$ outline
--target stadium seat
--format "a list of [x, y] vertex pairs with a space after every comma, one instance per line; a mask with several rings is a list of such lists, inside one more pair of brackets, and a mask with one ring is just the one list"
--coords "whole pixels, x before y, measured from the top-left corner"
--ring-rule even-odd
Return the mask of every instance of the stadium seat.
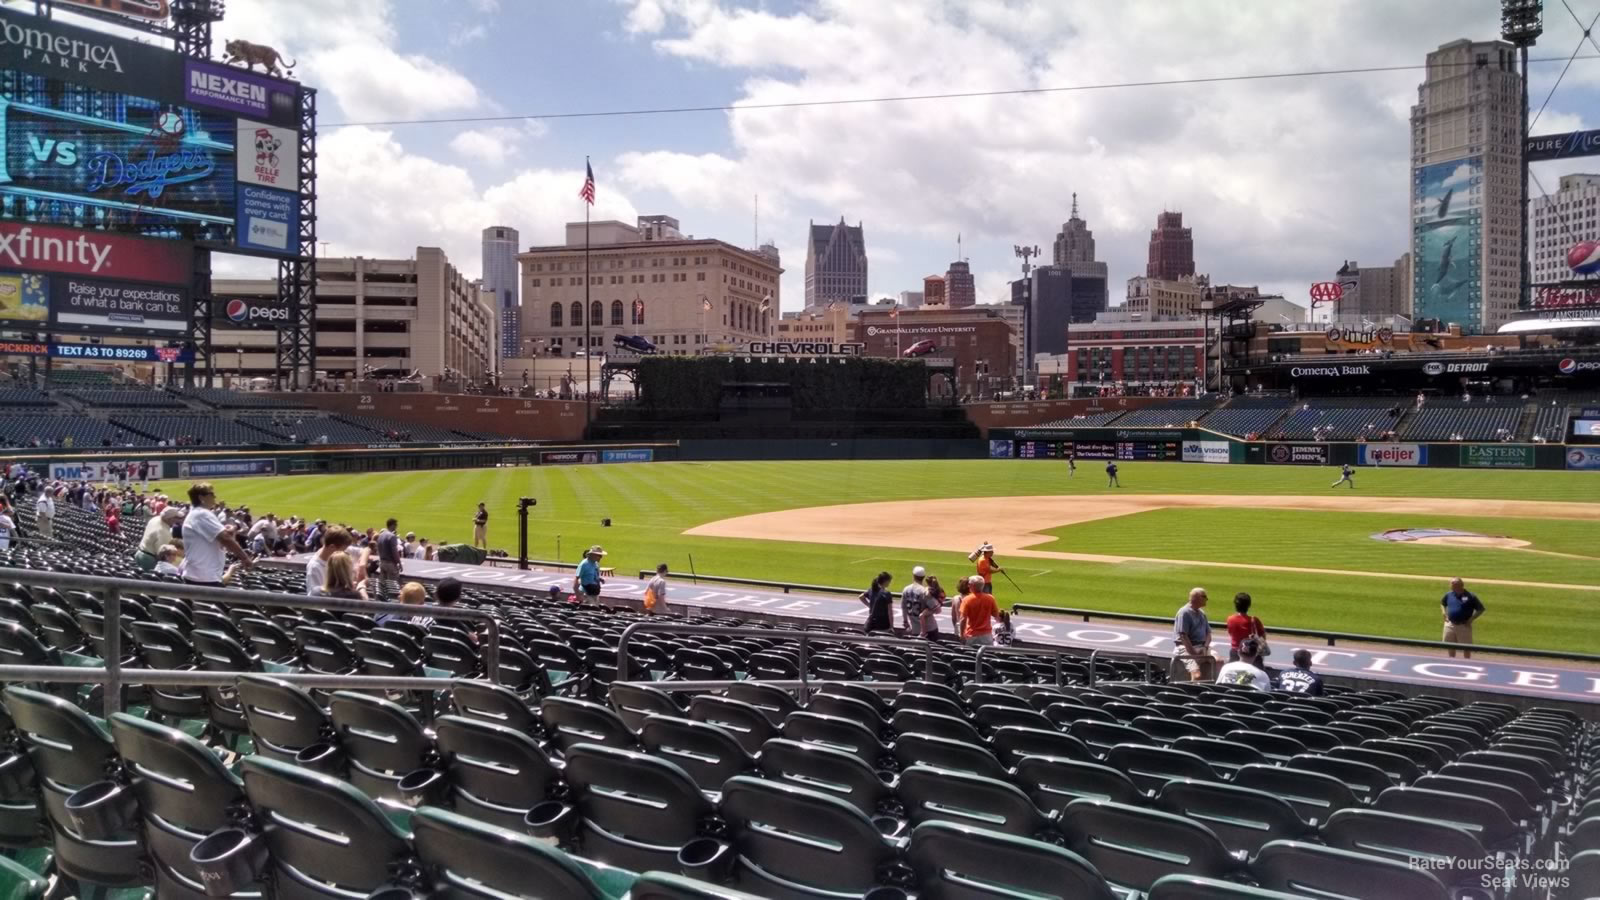
[[530, 736], [501, 724], [448, 714], [437, 719], [435, 739], [448, 788], [425, 799], [438, 805], [446, 801], [453, 809], [471, 818], [519, 831], [530, 808], [557, 795], [561, 784], [559, 769]]
[[894, 746], [894, 755], [902, 771], [919, 764], [980, 775], [988, 778], [1007, 779], [1009, 774], [997, 758], [983, 745], [913, 732], [899, 735]]
[[1051, 815], [1041, 810], [1026, 793], [1006, 781], [965, 772], [920, 765], [902, 771], [896, 791], [914, 826], [929, 821], [949, 821], [986, 828], [1021, 837], [1034, 837], [1057, 843], [1061, 842]]
[[1038, 807], [1049, 812], [1057, 813], [1072, 801], [1086, 798], [1107, 800], [1127, 804], [1144, 803], [1149, 798], [1123, 772], [1103, 764], [1051, 757], [1026, 756], [1017, 763], [1014, 773], [1014, 781], [1027, 791]]
[[[243, 783], [226, 769], [211, 750], [179, 730], [118, 712], [109, 721], [112, 737], [131, 784], [143, 825], [142, 832], [154, 867], [156, 892], [165, 900], [201, 900], [208, 896], [200, 872], [190, 858], [193, 847], [215, 830], [231, 825], [230, 817], [244, 801]], [[259, 895], [260, 887], [252, 884], [234, 892], [234, 896]]]
[[[115, 783], [104, 781], [119, 761], [109, 734], [99, 722], [68, 701], [40, 692], [13, 686], [4, 690], [4, 705], [27, 751], [51, 829], [55, 863], [62, 874], [83, 884], [85, 888], [130, 886], [147, 882], [139, 864], [144, 851], [135, 821], [126, 812], [132, 805], [132, 790], [123, 785], [117, 793], [127, 798], [121, 807], [111, 791]], [[91, 816], [84, 806], [92, 802], [98, 815]]]
[[1253, 855], [1268, 841], [1283, 839], [1300, 839], [1314, 835], [1315, 827], [1305, 822], [1285, 800], [1268, 792], [1218, 782], [1181, 779], [1169, 781], [1164, 785], [1154, 801], [1156, 807], [1191, 819], [1209, 827], [1231, 852]]
[[1221, 778], [1204, 759], [1194, 754], [1148, 744], [1120, 744], [1110, 748], [1105, 760], [1105, 764], [1124, 772], [1143, 792], [1154, 795], [1170, 780], [1180, 778], [1217, 782]]
[[1315, 771], [1263, 764], [1251, 764], [1240, 768], [1235, 774], [1233, 781], [1235, 785], [1254, 789], [1281, 797], [1292, 806], [1303, 820], [1309, 823], [1324, 823], [1337, 810], [1358, 806], [1362, 803], [1350, 786], [1335, 776]]
[[989, 829], [933, 820], [918, 826], [912, 834], [905, 858], [915, 875], [919, 895], [935, 899], [975, 897], [1065, 897], [1080, 900], [1113, 900], [1114, 896], [1097, 870], [1081, 857], [1061, 847]]
[[699, 836], [716, 810], [687, 773], [676, 764], [647, 754], [589, 743], [577, 743], [567, 748], [564, 775], [573, 793], [570, 807], [552, 800], [529, 811], [526, 830], [536, 838], [557, 839], [565, 846], [571, 846], [579, 855], [633, 871], [678, 869], [677, 856], [680, 849]]
[[1211, 830], [1193, 820], [1163, 812], [1101, 800], [1081, 799], [1068, 804], [1061, 813], [1060, 826], [1071, 839], [1069, 847], [1089, 861], [1114, 887], [1147, 892], [1156, 880], [1171, 873], [1223, 878], [1241, 869], [1244, 861], [1231, 854]]
[[248, 724], [257, 754], [289, 763], [295, 762], [297, 755], [308, 747], [333, 740], [333, 726], [325, 711], [306, 691], [292, 684], [264, 675], [246, 675], [240, 677], [237, 686], [237, 698]]
[[792, 695], [780, 688], [773, 686], [750, 681], [742, 681], [730, 685], [725, 693], [728, 698], [750, 704], [763, 712], [774, 727], [781, 726], [789, 714], [799, 709], [800, 705]]
[[1168, 875], [1156, 881], [1146, 896], [1146, 900], [1301, 900], [1302, 895], [1285, 893], [1242, 884], [1234, 881], [1183, 875]]
[[595, 744], [622, 749], [631, 749], [637, 746], [635, 735], [620, 717], [610, 709], [597, 703], [567, 697], [551, 696], [541, 700], [540, 712], [545, 728], [557, 746], [564, 752], [579, 743]]
[[[763, 897], [804, 897], [861, 896], [883, 884], [910, 889], [913, 873], [898, 861], [897, 849], [856, 807], [824, 793], [743, 776], [731, 779], [724, 786], [719, 809], [728, 826], [733, 846], [737, 847], [737, 864], [732, 874], [734, 886]], [[714, 853], [715, 841], [700, 845]]]
[[1512, 821], [1504, 808], [1492, 801], [1475, 796], [1419, 787], [1397, 787], [1386, 788], [1374, 801], [1373, 808], [1380, 811], [1441, 821], [1463, 828], [1474, 835], [1490, 851], [1505, 850], [1519, 855], [1531, 852], [1531, 834]]
[[[876, 734], [881, 734], [885, 726], [883, 716], [876, 707], [855, 697], [842, 694], [823, 692], [813, 697], [806, 708], [808, 712], [847, 719], [856, 722]], [[832, 685], [838, 687], [843, 685]]]
[[774, 738], [761, 749], [759, 764], [763, 776], [771, 781], [788, 783], [843, 799], [867, 815], [874, 817], [875, 824], [886, 833], [894, 833], [900, 825], [890, 820], [903, 816], [903, 810], [894, 793], [895, 774], [881, 770], [875, 770], [854, 754], [817, 744]]
[[398, 799], [404, 796], [399, 784], [406, 775], [418, 769], [429, 768], [436, 757], [436, 750], [417, 719], [400, 705], [381, 698], [349, 691], [339, 691], [332, 694], [329, 712], [336, 740], [348, 760], [350, 781], [354, 786], [375, 798]]
[[1451, 895], [1437, 877], [1426, 870], [1400, 862], [1320, 845], [1294, 841], [1275, 841], [1265, 845], [1251, 862], [1250, 871], [1262, 887], [1298, 896], [1339, 897], [1360, 897], [1364, 900], [1450, 900]]
[[647, 685], [620, 683], [613, 683], [608, 692], [611, 705], [628, 729], [635, 734], [639, 733], [647, 717], [652, 715], [671, 716], [681, 716], [683, 711], [668, 693], [658, 688]]
[[1329, 846], [1416, 865], [1419, 859], [1429, 859], [1428, 870], [1437, 874], [1446, 887], [1465, 889], [1480, 885], [1482, 876], [1514, 877], [1513, 860], [1500, 857], [1497, 868], [1485, 868], [1485, 861], [1498, 861], [1472, 833], [1461, 827], [1436, 819], [1401, 815], [1369, 809], [1344, 809], [1334, 814], [1321, 828], [1321, 835]]
[[673, 762], [682, 767], [702, 790], [711, 793], [718, 791], [727, 778], [756, 771], [756, 760], [745, 751], [733, 734], [717, 726], [677, 716], [651, 715], [644, 719], [638, 740], [648, 753]]
[[[277, 897], [314, 898], [346, 898], [365, 895], [384, 887], [399, 887], [394, 876], [414, 869], [415, 862], [408, 834], [398, 829], [367, 795], [339, 779], [263, 757], [246, 756], [241, 768], [245, 791], [258, 822], [270, 823], [255, 840], [264, 840], [268, 850], [270, 876], [277, 885]], [[211, 846], [227, 848], [230, 841], [248, 840], [248, 836], [232, 828], [220, 830], [207, 838]]]
[[451, 700], [456, 715], [503, 726], [535, 740], [541, 740], [545, 737], [543, 723], [537, 710], [528, 706], [524, 699], [508, 687], [483, 681], [457, 680], [451, 684]]
[[423, 808], [411, 819], [417, 856], [433, 875], [435, 894], [449, 897], [524, 896], [531, 886], [537, 885], [538, 896], [547, 900], [611, 900], [611, 896], [572, 858], [527, 836], [436, 808]]
[[1009, 766], [1015, 766], [1024, 756], [1047, 756], [1093, 762], [1098, 759], [1083, 741], [1053, 728], [1048, 729], [1017, 726], [1003, 726], [994, 730], [990, 741], [991, 747], [1001, 762]]
[[892, 756], [869, 729], [852, 720], [803, 712], [790, 713], [783, 723], [781, 733], [787, 739], [833, 747], [854, 754], [871, 766], [892, 768], [895, 764]]

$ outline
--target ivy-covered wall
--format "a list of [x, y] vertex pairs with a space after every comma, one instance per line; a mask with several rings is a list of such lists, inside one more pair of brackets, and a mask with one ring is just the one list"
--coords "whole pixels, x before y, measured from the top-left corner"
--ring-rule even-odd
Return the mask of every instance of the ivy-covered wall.
[[656, 410], [717, 410], [725, 383], [788, 383], [791, 387], [793, 409], [920, 409], [926, 406], [926, 371], [921, 362], [864, 358], [823, 361], [798, 360], [778, 362], [719, 357], [686, 357], [656, 356], [640, 360], [640, 407]]

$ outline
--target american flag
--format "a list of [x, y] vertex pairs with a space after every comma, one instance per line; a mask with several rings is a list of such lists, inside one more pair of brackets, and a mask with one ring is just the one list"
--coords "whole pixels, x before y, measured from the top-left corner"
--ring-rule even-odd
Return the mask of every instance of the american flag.
[[580, 196], [591, 206], [595, 204], [595, 183], [591, 165], [586, 161], [586, 177], [583, 185], [579, 192]]
[[770, 293], [763, 298], [758, 311], [763, 314], [770, 312], [771, 304], [772, 297]]
[[893, 319], [897, 319], [899, 311], [899, 307], [897, 306], [890, 310], [889, 317]]
[[708, 311], [712, 310], [713, 306], [711, 302], [708, 298], [702, 298], [702, 306], [704, 311]]

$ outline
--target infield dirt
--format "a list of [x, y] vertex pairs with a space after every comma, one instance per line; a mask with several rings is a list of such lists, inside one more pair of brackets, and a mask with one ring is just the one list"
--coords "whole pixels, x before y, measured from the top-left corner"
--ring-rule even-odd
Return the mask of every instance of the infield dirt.
[[[1600, 504], [1573, 502], [1352, 496], [1160, 495], [1140, 494], [1091, 498], [1058, 495], [895, 501], [799, 508], [736, 517], [703, 524], [687, 530], [685, 535], [760, 539], [891, 548], [967, 552], [986, 540], [1003, 556], [1109, 563], [1137, 562], [1436, 581], [1445, 576], [1152, 557], [1078, 553], [1030, 548], [1055, 540], [1043, 531], [1079, 523], [1166, 508], [1262, 508], [1418, 515], [1543, 518], [1600, 521]], [[1594, 586], [1477, 578], [1475, 583], [1594, 590]], [[1483, 546], [1487, 553], [1522, 549], [1495, 541]]]

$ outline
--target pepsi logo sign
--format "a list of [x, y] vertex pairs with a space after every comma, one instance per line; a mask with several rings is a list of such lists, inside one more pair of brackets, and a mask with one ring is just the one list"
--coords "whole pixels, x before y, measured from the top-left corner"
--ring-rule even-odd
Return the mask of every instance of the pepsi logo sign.
[[1600, 371], [1600, 362], [1590, 361], [1579, 362], [1571, 358], [1563, 358], [1558, 364], [1557, 368], [1560, 373], [1569, 375], [1582, 371]]
[[232, 299], [226, 305], [226, 316], [230, 321], [241, 323], [247, 320], [249, 310], [247, 305], [242, 299]]
[[1578, 243], [1569, 249], [1567, 256], [1568, 267], [1577, 275], [1589, 275], [1600, 273], [1600, 240], [1587, 240]]
[[264, 301], [233, 298], [222, 304], [222, 317], [231, 324], [248, 326], [257, 325], [276, 325], [289, 323], [290, 315], [287, 307]]

